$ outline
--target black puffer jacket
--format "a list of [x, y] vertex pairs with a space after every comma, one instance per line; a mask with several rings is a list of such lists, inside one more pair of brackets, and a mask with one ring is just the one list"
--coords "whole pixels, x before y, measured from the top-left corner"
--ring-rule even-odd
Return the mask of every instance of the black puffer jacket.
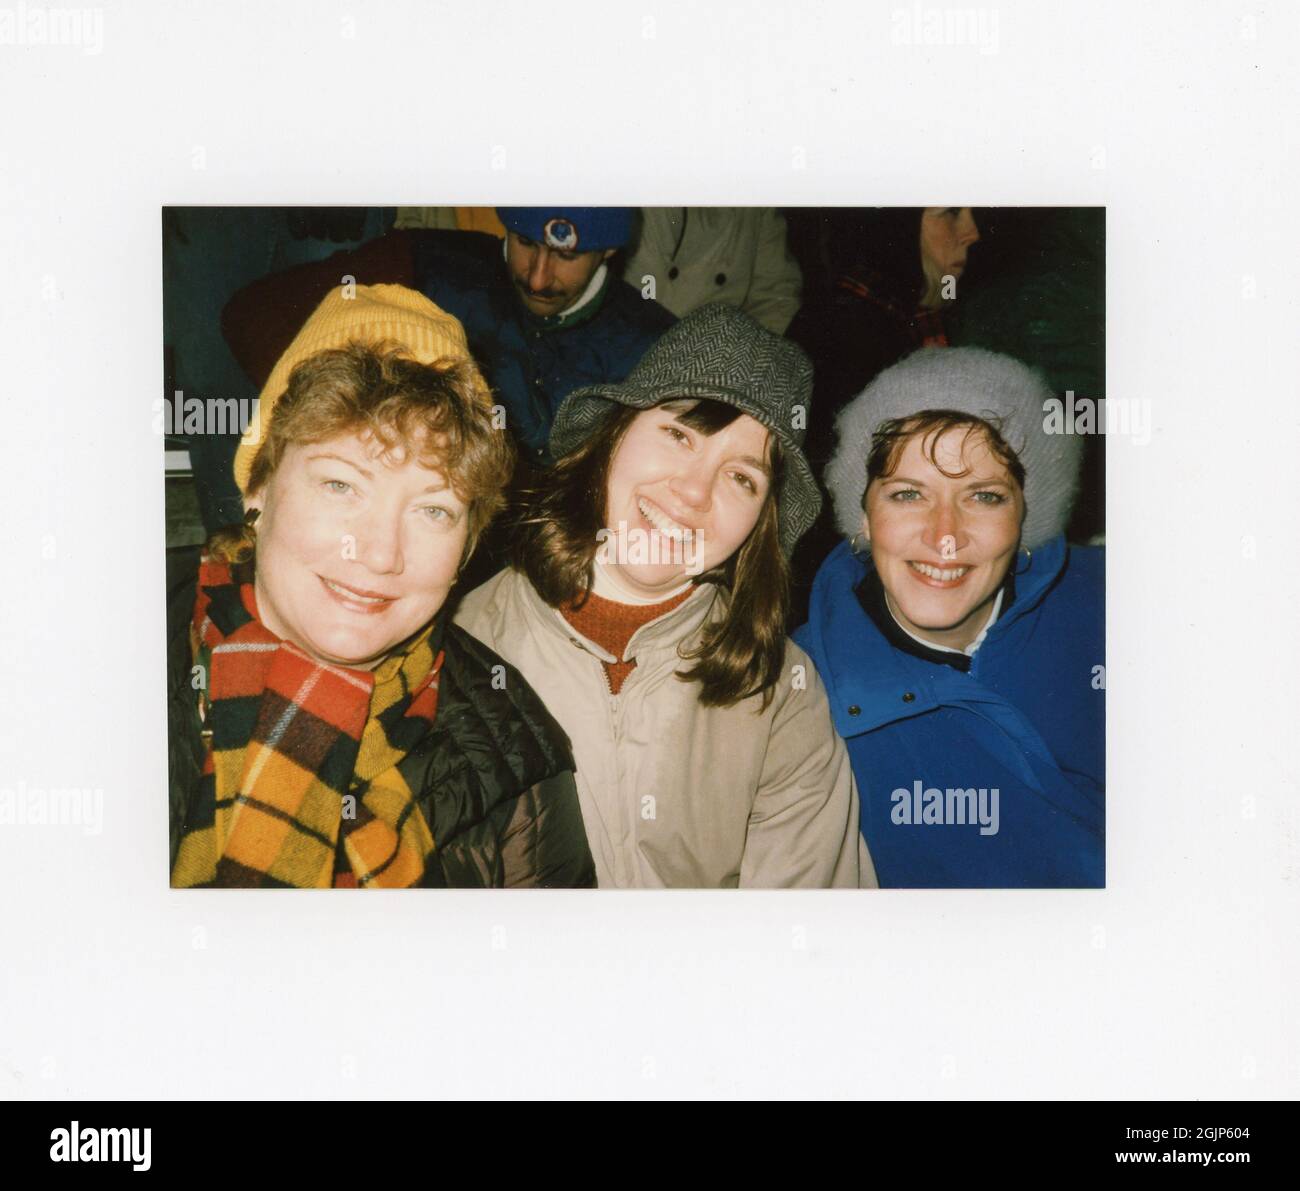
[[[435, 630], [446, 656], [440, 673], [437, 715], [428, 737], [399, 765], [438, 844], [422, 882], [425, 887], [593, 887], [596, 881], [573, 778], [573, 763], [567, 737], [520, 674], [472, 636], [442, 617]], [[192, 674], [189, 627], [195, 601], [199, 554], [195, 547], [168, 551], [168, 714], [171, 862], [175, 859], [188, 803], [198, 783], [205, 753]]]

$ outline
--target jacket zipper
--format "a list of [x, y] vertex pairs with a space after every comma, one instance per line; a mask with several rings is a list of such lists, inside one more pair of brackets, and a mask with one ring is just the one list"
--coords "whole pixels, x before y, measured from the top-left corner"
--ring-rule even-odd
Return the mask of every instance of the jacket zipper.
[[[630, 809], [624, 805], [622, 775], [618, 771], [618, 763], [620, 727], [620, 695], [614, 693], [605, 664], [598, 658], [592, 658], [599, 670], [606, 694], [608, 714], [608, 725], [614, 745], [612, 753], [615, 767], [615, 812], [621, 817], [631, 813], [633, 821], [623, 820], [618, 827], [624, 835], [634, 841], [637, 837], [634, 808]], [[631, 877], [622, 849], [617, 849], [615, 857], [616, 880], [620, 882], [630, 881]]]
[[600, 671], [601, 677], [605, 687], [611, 719], [611, 725], [615, 744], [617, 747], [619, 732], [619, 720], [618, 713], [620, 705], [619, 696], [613, 692], [609, 676], [604, 664], [599, 659], [595, 659]]

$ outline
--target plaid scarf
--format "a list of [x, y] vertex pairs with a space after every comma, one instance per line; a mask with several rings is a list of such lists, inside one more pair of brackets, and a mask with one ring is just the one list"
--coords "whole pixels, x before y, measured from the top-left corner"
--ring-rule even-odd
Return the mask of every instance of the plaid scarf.
[[191, 635], [199, 675], [206, 677], [204, 736], [210, 743], [201, 779], [191, 803], [172, 876], [172, 886], [329, 887], [334, 877], [336, 854], [342, 847], [359, 887], [406, 887], [420, 884], [436, 842], [397, 765], [429, 731], [435, 715], [441, 654], [434, 656], [432, 624], [407, 649], [369, 673], [314, 661], [295, 645], [276, 637], [258, 620], [250, 568], [203, 558]]

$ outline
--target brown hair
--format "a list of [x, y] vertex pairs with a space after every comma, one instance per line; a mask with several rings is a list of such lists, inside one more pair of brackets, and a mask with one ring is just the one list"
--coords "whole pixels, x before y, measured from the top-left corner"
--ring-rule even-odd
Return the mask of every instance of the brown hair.
[[[706, 626], [697, 647], [679, 652], [683, 660], [696, 664], [676, 674], [679, 679], [701, 683], [700, 701], [707, 706], [730, 706], [758, 693], [766, 709], [784, 664], [786, 622], [789, 604], [789, 568], [778, 537], [777, 496], [783, 474], [783, 456], [778, 439], [769, 433], [768, 449], [771, 480], [756, 525], [740, 548], [722, 564], [696, 579], [722, 587], [726, 616]], [[612, 459], [627, 429], [642, 410], [619, 405], [580, 446], [541, 474], [522, 496], [523, 510], [515, 541], [514, 561], [546, 603], [556, 608], [581, 606], [589, 594], [593, 567], [605, 521], [608, 478]], [[741, 410], [723, 403], [705, 400], [683, 403], [677, 421], [709, 437], [743, 414]]]
[[[443, 473], [458, 497], [467, 504], [468, 532], [465, 559], [471, 555], [480, 535], [504, 503], [503, 491], [513, 471], [514, 451], [506, 432], [493, 424], [491, 397], [469, 364], [450, 360], [427, 364], [412, 360], [397, 343], [370, 344], [351, 342], [346, 347], [318, 352], [300, 362], [290, 375], [286, 392], [276, 403], [264, 441], [251, 466], [248, 494], [260, 492], [277, 470], [289, 445], [319, 442], [350, 432], [368, 431], [385, 449], [419, 449], [421, 462]], [[235, 560], [247, 555], [248, 535], [241, 527], [212, 536], [208, 550]]]
[[[945, 476], [956, 479], [968, 472], [949, 473], [940, 468], [934, 455], [937, 442], [948, 430], [965, 427], [966, 432], [962, 440], [962, 453], [972, 435], [983, 437], [993, 455], [1004, 465], [1023, 493], [1025, 478], [1024, 466], [995, 423], [975, 415], [952, 410], [937, 409], [886, 421], [875, 431], [867, 461], [867, 488], [874, 479], [885, 479], [894, 473], [907, 442], [917, 435], [922, 435], [921, 449], [924, 456]], [[862, 508], [866, 508], [866, 493], [864, 489]]]

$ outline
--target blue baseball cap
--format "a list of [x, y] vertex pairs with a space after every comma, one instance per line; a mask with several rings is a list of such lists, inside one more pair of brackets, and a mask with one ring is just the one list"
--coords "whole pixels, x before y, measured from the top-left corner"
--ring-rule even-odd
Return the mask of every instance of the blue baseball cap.
[[521, 207], [499, 207], [495, 209], [503, 225], [508, 229], [553, 249], [580, 252], [618, 248], [630, 241], [636, 208], [620, 207], [574, 208]]

